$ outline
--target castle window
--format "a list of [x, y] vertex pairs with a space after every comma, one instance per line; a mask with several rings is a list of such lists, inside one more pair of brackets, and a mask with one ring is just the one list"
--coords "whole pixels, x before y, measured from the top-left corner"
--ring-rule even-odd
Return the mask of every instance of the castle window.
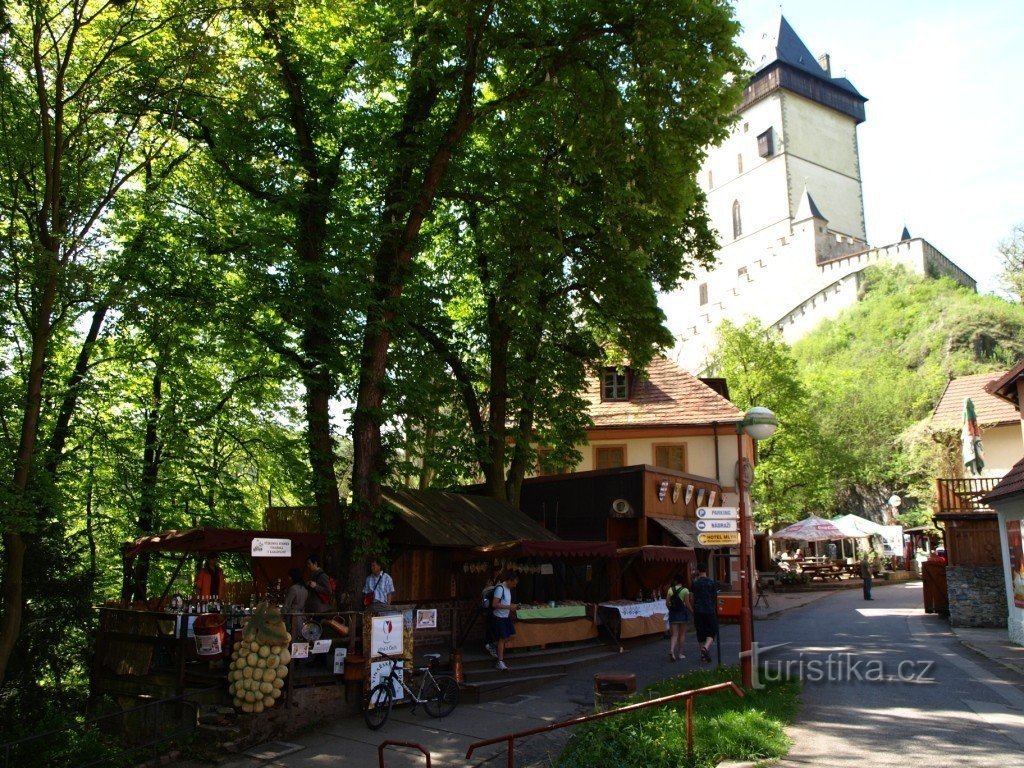
[[737, 278], [742, 278], [747, 276], [748, 271], [746, 266], [738, 267], [737, 274]]
[[732, 213], [733, 233], [734, 239], [739, 238], [742, 234], [742, 225], [740, 203], [736, 200], [735, 200], [732, 207]]
[[628, 400], [629, 392], [629, 379], [627, 371], [618, 369], [614, 367], [608, 367], [604, 369], [602, 377], [602, 401], [623, 401]]
[[708, 302], [708, 287], [707, 283], [703, 283], [699, 285], [699, 302], [700, 306], [705, 306]]
[[739, 174], [743, 174], [743, 158], [742, 153], [737, 155], [737, 171]]
[[713, 175], [711, 170], [708, 171], [707, 182], [709, 190], [714, 188], [713, 179]]
[[774, 147], [773, 128], [769, 129], [758, 135], [757, 139], [759, 156], [763, 158], [768, 158], [774, 156]]

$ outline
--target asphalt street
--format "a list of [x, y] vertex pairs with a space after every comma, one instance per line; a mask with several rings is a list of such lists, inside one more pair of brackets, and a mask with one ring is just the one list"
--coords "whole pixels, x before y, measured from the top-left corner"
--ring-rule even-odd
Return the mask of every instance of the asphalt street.
[[[865, 602], [857, 589], [787, 599], [789, 604], [814, 600], [755, 622], [756, 672], [760, 679], [786, 672], [800, 675], [804, 682], [802, 711], [790, 732], [795, 746], [779, 764], [783, 768], [824, 766], [868, 768], [902, 766], [1022, 766], [1024, 757], [1024, 676], [985, 658], [958, 641], [942, 617], [923, 614], [920, 582], [875, 587], [873, 601]], [[593, 710], [593, 674], [611, 670], [636, 672], [640, 687], [698, 665], [696, 644], [691, 632], [687, 642], [687, 660], [672, 665], [666, 661], [666, 640], [649, 640], [629, 646], [626, 652], [601, 664], [575, 669], [558, 683], [499, 702], [460, 706], [450, 717], [438, 721], [400, 706], [382, 731], [370, 732], [358, 716], [312, 726], [309, 732], [226, 761], [224, 768], [303, 768], [378, 765], [377, 746], [386, 739], [419, 743], [431, 751], [432, 766], [505, 766], [505, 750], [493, 746], [467, 761], [464, 753], [471, 742], [507, 732], [534, 727]], [[570, 732], [564, 729], [548, 736], [527, 738], [516, 745], [517, 767], [542, 768], [559, 752]], [[737, 626], [725, 625], [722, 640], [722, 663], [736, 664], [739, 647]], [[388, 748], [385, 766], [425, 766], [425, 759], [413, 751]]]

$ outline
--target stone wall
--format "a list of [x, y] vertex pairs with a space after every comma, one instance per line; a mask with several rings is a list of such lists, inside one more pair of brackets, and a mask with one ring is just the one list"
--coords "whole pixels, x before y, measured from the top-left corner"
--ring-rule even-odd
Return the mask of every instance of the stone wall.
[[957, 627], [1007, 627], [1007, 611], [1004, 580], [1001, 566], [949, 566], [946, 571], [951, 625]]

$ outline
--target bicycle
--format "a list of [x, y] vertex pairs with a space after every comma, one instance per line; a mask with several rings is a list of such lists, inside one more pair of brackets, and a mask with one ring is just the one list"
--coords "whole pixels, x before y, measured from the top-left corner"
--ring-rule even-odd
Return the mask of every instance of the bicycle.
[[427, 666], [414, 668], [413, 674], [423, 673], [418, 692], [414, 692], [406, 683], [399, 671], [404, 660], [381, 653], [380, 656], [391, 663], [389, 674], [372, 688], [365, 697], [363, 713], [367, 726], [372, 730], [377, 730], [385, 724], [390, 714], [394, 701], [394, 683], [397, 682], [414, 703], [411, 711], [415, 712], [416, 705], [422, 704], [429, 715], [436, 718], [443, 718], [450, 714], [458, 704], [460, 691], [458, 683], [450, 675], [435, 675], [433, 670], [441, 654], [426, 654]]

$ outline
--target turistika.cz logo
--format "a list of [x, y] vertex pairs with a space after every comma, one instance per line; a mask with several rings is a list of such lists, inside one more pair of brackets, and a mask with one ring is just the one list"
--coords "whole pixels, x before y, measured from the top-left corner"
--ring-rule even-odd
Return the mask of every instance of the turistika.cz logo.
[[768, 652], [789, 645], [789, 643], [761, 646], [755, 642], [750, 653], [752, 660], [752, 688], [763, 689], [766, 683], [795, 679], [810, 683], [912, 683], [935, 682], [930, 673], [934, 665], [934, 661], [905, 659], [887, 666], [881, 659], [866, 659], [858, 657], [856, 653], [830, 653], [825, 656], [808, 655], [801, 652], [794, 658], [771, 659], [764, 656]]

